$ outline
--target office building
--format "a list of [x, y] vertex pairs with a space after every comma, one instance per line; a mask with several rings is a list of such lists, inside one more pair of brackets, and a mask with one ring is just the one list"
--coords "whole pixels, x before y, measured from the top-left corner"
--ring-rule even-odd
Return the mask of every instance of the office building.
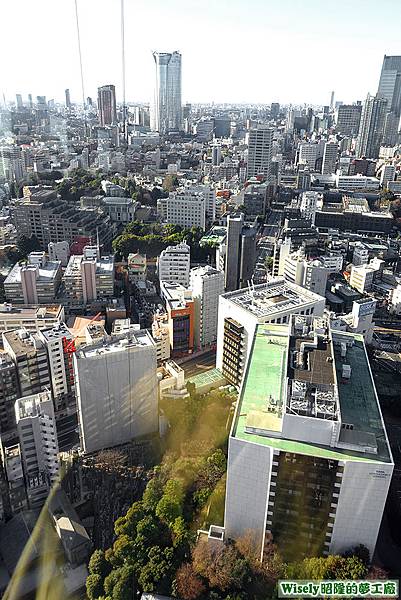
[[65, 105], [68, 110], [71, 108], [71, 104], [70, 91], [69, 89], [65, 89]]
[[386, 113], [388, 112], [388, 102], [385, 98], [369, 96], [369, 93], [364, 103], [361, 118], [359, 131], [356, 146], [356, 157], [378, 158], [383, 138]]
[[43, 330], [39, 333], [39, 337], [46, 347], [48, 359], [51, 388], [53, 396], [54, 407], [58, 417], [76, 411], [76, 404], [75, 385], [73, 367], [73, 354], [75, 351], [74, 339], [70, 331], [64, 323], [60, 324], [50, 329]]
[[358, 198], [343, 196], [342, 203], [332, 203], [324, 204], [321, 210], [315, 213], [315, 223], [318, 228], [337, 229], [340, 231], [347, 231], [355, 233], [378, 232], [384, 234], [388, 234], [391, 230], [393, 226], [393, 218], [391, 213], [386, 211], [380, 211], [371, 212], [366, 198]]
[[190, 260], [190, 247], [183, 242], [174, 246], [169, 246], [161, 252], [157, 260], [157, 271], [160, 282], [177, 283], [188, 288], [189, 282]]
[[256, 244], [256, 227], [244, 223], [244, 213], [232, 213], [227, 216], [227, 233], [226, 238], [223, 244], [225, 255], [225, 291], [232, 291], [247, 286], [252, 277], [255, 262]]
[[355, 137], [358, 135], [360, 122], [361, 118], [362, 108], [362, 104], [358, 104], [348, 105], [342, 104], [344, 105], [339, 106], [337, 116], [336, 131], [340, 134], [345, 137]]
[[18, 399], [15, 404], [15, 411], [23, 464], [27, 487], [27, 495], [30, 508], [35, 508], [43, 505], [48, 495], [51, 486], [57, 482], [59, 470], [57, 432], [53, 406], [50, 392], [46, 391]]
[[[335, 184], [338, 189], [344, 191], [374, 191], [378, 190], [380, 186], [380, 181], [376, 177], [364, 176], [359, 173], [355, 175], [347, 175], [337, 174], [335, 177]], [[351, 167], [353, 166], [351, 163]], [[352, 170], [350, 167], [350, 171]]]
[[221, 295], [219, 301], [217, 347], [216, 365], [230, 383], [239, 387], [242, 381], [257, 325], [263, 323], [277, 324], [288, 323], [291, 315], [296, 314], [322, 316], [325, 305], [325, 299], [320, 296], [282, 278], [276, 278], [267, 283], [254, 286], [247, 290], [239, 290]]
[[310, 221], [311, 225], [315, 225], [315, 218], [317, 211], [321, 210], [323, 203], [323, 197], [321, 193], [314, 191], [306, 191], [300, 195], [298, 204], [300, 212], [300, 216], [304, 219]]
[[171, 131], [179, 131], [181, 128], [182, 115], [181, 92], [181, 55], [177, 50], [172, 53], [153, 52], [153, 56], [155, 65], [155, 82], [154, 101], [152, 109], [152, 130], [165, 134]]
[[386, 99], [388, 104], [388, 110], [393, 112], [399, 116], [401, 112], [401, 56], [386, 56], [385, 54], [384, 58], [378, 87], [377, 96]]
[[23, 104], [22, 95], [20, 94], [16, 94], [16, 106], [17, 110], [23, 109]]
[[316, 167], [318, 163], [319, 159], [322, 159], [324, 150], [324, 142], [315, 143], [317, 142], [300, 143], [299, 150], [298, 164], [307, 166], [311, 171], [315, 171]]
[[81, 446], [84, 452], [89, 453], [129, 442], [138, 437], [158, 432], [158, 410], [156, 364], [156, 346], [151, 336], [146, 330], [138, 331], [129, 330], [117, 336], [112, 336], [80, 348], [74, 355], [74, 366], [76, 382]]
[[23, 328], [18, 330], [9, 331], [2, 334], [3, 344], [4, 349], [10, 356], [16, 367], [18, 378], [18, 392], [20, 397], [27, 396], [51, 389], [50, 383], [49, 368], [46, 348], [38, 334], [32, 334]]
[[100, 257], [98, 247], [94, 246], [85, 246], [83, 250], [83, 255], [72, 255], [70, 258], [62, 279], [64, 287], [66, 301], [73, 305], [85, 305], [96, 302], [104, 302], [114, 297], [114, 256], [110, 256]]
[[25, 328], [28, 332], [33, 333], [38, 332], [42, 329], [50, 328], [64, 320], [64, 307], [60, 305], [34, 306], [14, 306], [10, 303], [0, 304], [0, 334], [9, 330]]
[[313, 259], [307, 259], [304, 254], [302, 247], [296, 252], [292, 253], [287, 256], [284, 261], [284, 270], [283, 275], [285, 279], [303, 287], [308, 290], [320, 295], [324, 297], [325, 295], [328, 276], [332, 273], [341, 271], [343, 263], [343, 255], [328, 257], [331, 264], [325, 265], [325, 256]]
[[35, 304], [53, 304], [61, 281], [61, 265], [60, 261], [49, 261], [44, 252], [33, 252], [28, 255], [28, 261], [22, 264], [16, 263], [6, 278], [4, 282], [5, 295], [8, 302], [30, 305]]
[[115, 125], [117, 121], [116, 94], [114, 85], [106, 85], [98, 88], [98, 113], [99, 123], [101, 127], [108, 125]]
[[249, 132], [248, 147], [247, 178], [263, 175], [268, 181], [271, 170], [273, 143], [274, 130], [266, 127], [259, 127], [257, 128], [252, 128]]
[[324, 146], [323, 160], [322, 165], [322, 175], [328, 174], [329, 175], [336, 172], [336, 168], [338, 153], [338, 142], [326, 142]]
[[254, 185], [252, 184], [247, 186], [244, 191], [243, 202], [248, 220], [259, 216], [263, 216], [266, 214], [267, 202], [267, 185], [262, 184]]
[[168, 198], [164, 198], [157, 200], [157, 211], [164, 222], [181, 226], [183, 228], [200, 227], [205, 230], [206, 224], [206, 206], [205, 197], [202, 192], [196, 192], [189, 189], [181, 189], [174, 192], [170, 192]]
[[250, 530], [255, 534], [255, 546], [261, 558], [267, 541], [273, 539], [284, 559], [290, 561], [309, 556], [340, 554], [360, 544], [365, 545], [373, 556], [393, 469], [392, 456], [362, 335], [331, 331], [326, 320], [297, 315], [286, 325], [259, 325], [254, 335], [244, 383], [237, 406], [229, 441], [225, 519], [225, 536], [235, 539]]
[[[20, 444], [8, 444], [2, 443], [1, 446], [3, 466], [8, 486], [8, 495], [10, 503], [10, 509], [13, 515], [28, 508], [21, 451]], [[15, 407], [15, 403], [14, 401], [13, 409], [14, 413], [13, 420], [16, 425]]]
[[192, 297], [194, 301], [195, 310], [194, 342], [196, 348], [201, 348], [215, 344], [217, 337], [218, 307], [219, 299], [220, 294], [224, 293], [224, 273], [209, 266], [193, 268], [190, 272], [190, 288], [192, 292]]
[[18, 397], [18, 378], [15, 364], [11, 358], [6, 352], [0, 355], [0, 436], [3, 443], [14, 437], [16, 432], [15, 410], [14, 408], [15, 402]]
[[195, 312], [194, 301], [192, 297], [192, 291], [178, 284], [161, 282], [161, 294], [166, 306], [167, 320], [170, 342], [171, 357], [176, 358], [184, 356], [193, 352], [194, 346]]
[[381, 185], [384, 189], [388, 187], [389, 182], [390, 182], [394, 181], [396, 172], [396, 168], [395, 165], [391, 164], [388, 164], [384, 165], [381, 173], [380, 182]]
[[135, 213], [139, 205], [131, 198], [111, 196], [113, 197], [102, 197], [102, 205], [105, 211], [110, 217], [113, 222], [126, 224], [134, 220], [135, 220]]
[[212, 148], [212, 166], [219, 166], [222, 160], [221, 149], [216, 143]]

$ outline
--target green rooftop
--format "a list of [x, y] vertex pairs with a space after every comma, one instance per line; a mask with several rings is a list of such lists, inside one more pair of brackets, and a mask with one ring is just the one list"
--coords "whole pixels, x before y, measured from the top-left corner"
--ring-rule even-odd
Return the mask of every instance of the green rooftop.
[[[340, 348], [335, 349], [336, 367], [342, 422], [354, 423], [355, 430], [374, 434], [378, 448], [378, 453], [367, 456], [365, 453], [281, 438], [282, 416], [287, 368], [288, 344], [288, 325], [261, 324], [257, 327], [234, 420], [232, 432], [233, 437], [285, 451], [337, 460], [345, 460], [375, 462], [389, 462], [391, 459], [367, 359], [362, 336], [347, 334], [354, 338], [354, 346], [348, 350], [345, 362], [351, 366], [353, 376], [346, 382], [342, 378], [342, 364], [339, 358]], [[248, 432], [250, 428], [265, 430], [266, 434]]]
[[219, 226], [213, 226], [200, 240], [199, 244], [201, 247], [207, 245], [217, 246], [224, 240], [227, 234], [227, 228]]

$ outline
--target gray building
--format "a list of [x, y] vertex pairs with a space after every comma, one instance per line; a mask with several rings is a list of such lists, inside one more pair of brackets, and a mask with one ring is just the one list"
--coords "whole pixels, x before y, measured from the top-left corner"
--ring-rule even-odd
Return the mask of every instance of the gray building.
[[232, 291], [246, 286], [252, 277], [255, 260], [256, 244], [256, 229], [252, 226], [245, 224], [243, 213], [235, 213], [227, 216], [227, 234], [225, 244], [226, 249], [225, 266], [225, 291]]
[[271, 167], [274, 129], [266, 127], [257, 127], [249, 131], [248, 148], [248, 154], [247, 177], [253, 177], [259, 175], [263, 175], [267, 178], [269, 178]]
[[3, 443], [11, 436], [15, 435], [16, 431], [15, 409], [14, 408], [15, 402], [18, 397], [18, 380], [16, 366], [10, 356], [6, 353], [0, 354], [0, 431], [1, 439]]
[[343, 104], [338, 108], [336, 128], [336, 131], [342, 135], [348, 137], [354, 137], [358, 135], [361, 116], [362, 110], [362, 104], [358, 104], [348, 105]]
[[401, 112], [401, 56], [386, 56], [385, 54], [384, 58], [378, 87], [377, 96], [386, 99], [388, 103], [388, 110], [394, 112], [399, 116]]
[[39, 338], [38, 334], [31, 334], [25, 329], [20, 329], [3, 333], [2, 337], [4, 350], [8, 353], [16, 366], [19, 384], [18, 388], [19, 396], [29, 396], [50, 388], [49, 368], [46, 348], [43, 342]]
[[182, 118], [181, 87], [181, 55], [177, 50], [172, 53], [153, 52], [153, 56], [155, 64], [155, 73], [156, 77], [155, 84], [154, 99], [152, 119], [152, 129], [163, 134], [173, 130], [180, 130]]
[[363, 105], [359, 131], [356, 146], [356, 157], [378, 158], [380, 148], [383, 138], [386, 114], [388, 111], [388, 101], [383, 98], [370, 96], [369, 93]]
[[121, 334], [105, 338], [93, 344], [82, 347], [74, 354], [74, 368], [76, 381], [81, 445], [84, 452], [89, 453], [128, 442], [140, 436], [158, 432], [158, 407], [156, 365], [156, 345], [148, 331], [136, 331], [130, 330]]
[[43, 252], [33, 252], [28, 255], [28, 260], [23, 264], [16, 263], [4, 282], [5, 295], [8, 302], [30, 305], [35, 304], [53, 304], [61, 281], [61, 261], [49, 261]]

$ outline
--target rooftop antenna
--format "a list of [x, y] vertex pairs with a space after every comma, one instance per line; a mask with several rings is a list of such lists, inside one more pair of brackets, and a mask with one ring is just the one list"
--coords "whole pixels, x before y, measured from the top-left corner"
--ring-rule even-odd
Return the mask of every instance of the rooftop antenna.
[[77, 38], [80, 69], [81, 86], [83, 105], [84, 115], [85, 129], [85, 133], [87, 137], [88, 135], [87, 120], [86, 107], [85, 92], [84, 83], [83, 68], [81, 46], [80, 31], [79, 24], [78, 5], [77, 0], [73, 0], [75, 1], [75, 12], [76, 20]]
[[123, 99], [123, 130], [124, 140], [126, 144], [128, 141], [128, 136], [126, 108], [126, 82], [125, 75], [126, 77], [125, 62], [125, 25], [124, 4], [124, 0], [121, 0], [121, 47], [122, 69], [122, 77]]

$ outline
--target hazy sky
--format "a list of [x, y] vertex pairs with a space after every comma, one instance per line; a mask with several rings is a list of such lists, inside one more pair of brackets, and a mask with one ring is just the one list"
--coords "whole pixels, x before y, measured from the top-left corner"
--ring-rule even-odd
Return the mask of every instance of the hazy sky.
[[[337, 100], [348, 102], [364, 98], [368, 92], [376, 93], [383, 54], [401, 54], [401, 0], [125, 0], [126, 62], [127, 101], [147, 101], [151, 98], [154, 74], [152, 50], [165, 51], [180, 50], [183, 56], [183, 102], [271, 102], [328, 104], [331, 90], [335, 90]], [[0, 90], [11, 100], [17, 92], [63, 99], [65, 87], [70, 87], [72, 101], [82, 100], [76, 34], [74, 0], [1, 0], [0, 72]], [[96, 90], [99, 85], [114, 83], [121, 99], [120, 0], [78, 0], [86, 96], [96, 97]]]

